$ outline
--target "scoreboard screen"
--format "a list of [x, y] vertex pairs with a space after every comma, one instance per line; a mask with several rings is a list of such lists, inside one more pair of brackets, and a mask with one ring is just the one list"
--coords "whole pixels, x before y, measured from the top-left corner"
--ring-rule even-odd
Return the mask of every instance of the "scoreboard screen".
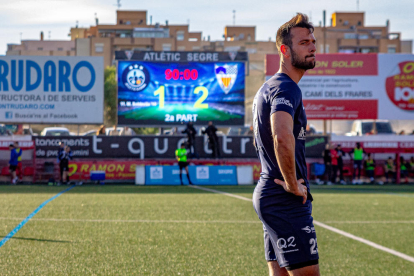
[[215, 125], [244, 125], [245, 110], [244, 106], [245, 94], [245, 62], [163, 62], [119, 60], [117, 69], [118, 75], [118, 124], [136, 126], [161, 126], [185, 124], [192, 121], [195, 125], [206, 125], [209, 121], [213, 121]]

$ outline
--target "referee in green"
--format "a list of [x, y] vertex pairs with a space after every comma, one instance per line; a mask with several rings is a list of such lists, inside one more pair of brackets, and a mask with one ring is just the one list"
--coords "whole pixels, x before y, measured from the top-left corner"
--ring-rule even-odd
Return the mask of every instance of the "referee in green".
[[180, 148], [176, 150], [175, 154], [178, 161], [179, 168], [180, 172], [179, 176], [180, 176], [181, 185], [184, 185], [182, 179], [182, 169], [185, 169], [186, 171], [189, 184], [192, 185], [189, 174], [187, 158], [187, 151], [185, 148], [185, 143], [182, 143]]

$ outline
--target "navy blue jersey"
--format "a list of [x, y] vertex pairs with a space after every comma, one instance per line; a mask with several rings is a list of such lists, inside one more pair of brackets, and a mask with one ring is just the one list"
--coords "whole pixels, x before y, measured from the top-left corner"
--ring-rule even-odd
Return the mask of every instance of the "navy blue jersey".
[[[307, 179], [307, 171], [305, 157], [305, 150], [306, 128], [307, 122], [305, 110], [303, 104], [301, 91], [298, 85], [287, 75], [283, 73], [277, 73], [270, 79], [264, 83], [255, 96], [253, 106], [253, 115], [254, 135], [256, 150], [260, 160], [262, 169], [261, 176], [256, 189], [257, 192], [261, 192], [263, 195], [280, 194], [286, 193], [282, 186], [274, 183], [274, 179], [284, 180], [278, 165], [275, 154], [271, 128], [271, 115], [278, 111], [283, 111], [288, 113], [292, 116], [294, 125], [293, 128], [293, 134], [295, 138], [295, 156], [297, 179], [304, 179], [309, 192], [309, 183]], [[308, 199], [312, 199], [309, 193]]]

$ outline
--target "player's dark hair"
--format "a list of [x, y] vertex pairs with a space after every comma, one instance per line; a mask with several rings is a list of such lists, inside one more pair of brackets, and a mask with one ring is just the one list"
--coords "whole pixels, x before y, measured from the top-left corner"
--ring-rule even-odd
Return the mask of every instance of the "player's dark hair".
[[297, 27], [301, 28], [305, 28], [309, 30], [311, 34], [312, 33], [314, 32], [314, 28], [312, 24], [309, 20], [307, 15], [301, 13], [297, 13], [297, 15], [287, 22], [280, 27], [277, 32], [276, 37], [276, 45], [280, 55], [280, 49], [281, 45], [286, 45], [290, 47], [291, 49], [292, 45], [292, 38], [291, 31], [292, 29]]

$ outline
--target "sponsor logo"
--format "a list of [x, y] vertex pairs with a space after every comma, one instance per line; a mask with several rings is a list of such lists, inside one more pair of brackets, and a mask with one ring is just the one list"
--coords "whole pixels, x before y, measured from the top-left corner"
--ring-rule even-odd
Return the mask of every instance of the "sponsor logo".
[[394, 69], [391, 76], [386, 79], [386, 88], [387, 94], [389, 98], [398, 108], [409, 111], [414, 111], [414, 61], [406, 61], [398, 64], [397, 69]]
[[12, 119], [13, 117], [13, 112], [5, 112], [5, 118], [8, 119]]
[[133, 53], [133, 51], [129, 51], [127, 50], [126, 49], [125, 54], [128, 60], [131, 60]]
[[315, 233], [315, 228], [313, 227], [307, 226], [303, 228], [300, 230], [304, 230], [306, 233], [310, 234], [308, 233]]
[[292, 108], [293, 108], [293, 106], [290, 102], [290, 101], [284, 98], [277, 98], [276, 101], [276, 105], [283, 104], [288, 106]]
[[233, 61], [234, 61], [237, 55], [237, 52], [233, 51], [230, 51], [229, 54], [230, 59]]
[[234, 170], [230, 169], [219, 169], [218, 172], [218, 174], [233, 174], [234, 172]]
[[[295, 241], [295, 237], [292, 236], [287, 239], [287, 240], [283, 238], [278, 239], [276, 243], [277, 247], [280, 249], [284, 249], [295, 248], [296, 246]], [[299, 251], [299, 249], [293, 249], [289, 250], [283, 251], [280, 253], [287, 253]]]
[[196, 178], [199, 179], [209, 179], [209, 168], [206, 166], [200, 166], [196, 168]]
[[150, 178], [153, 179], [163, 179], [163, 168], [161, 167], [151, 167], [150, 170]]
[[238, 70], [238, 66], [236, 65], [230, 65], [226, 64], [224, 65], [215, 65], [215, 74], [219, 84], [221, 88], [225, 93], [226, 95], [231, 90], [237, 78]]
[[302, 128], [301, 126], [301, 130], [300, 131], [297, 139], [304, 140], [306, 140], [306, 131], [303, 126]]
[[148, 71], [143, 65], [137, 64], [132, 64], [125, 68], [122, 74], [122, 80], [124, 85], [130, 90], [137, 92], [144, 90], [148, 85], [150, 81], [150, 76]]

